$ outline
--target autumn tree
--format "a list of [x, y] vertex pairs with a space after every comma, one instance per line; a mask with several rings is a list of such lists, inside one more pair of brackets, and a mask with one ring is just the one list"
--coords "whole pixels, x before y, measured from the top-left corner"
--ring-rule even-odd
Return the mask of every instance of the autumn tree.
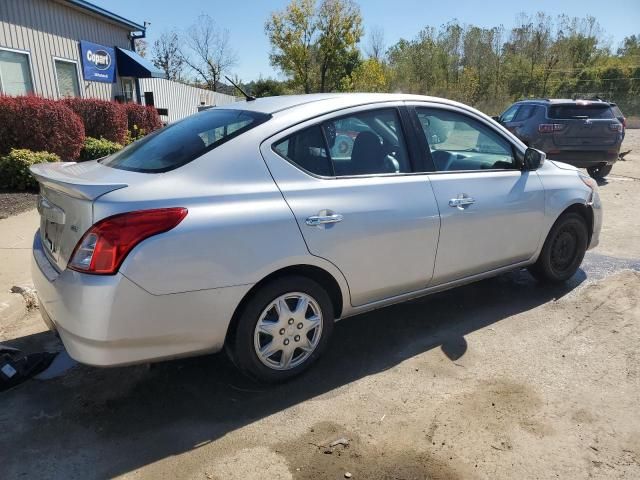
[[344, 77], [341, 90], [359, 92], [386, 92], [389, 88], [389, 82], [385, 66], [383, 63], [372, 57], [361, 62], [353, 71], [349, 77]]

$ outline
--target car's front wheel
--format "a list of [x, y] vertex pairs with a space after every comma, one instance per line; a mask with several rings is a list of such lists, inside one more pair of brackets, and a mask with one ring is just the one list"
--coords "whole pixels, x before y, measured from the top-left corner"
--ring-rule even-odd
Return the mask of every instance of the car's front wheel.
[[595, 179], [602, 179], [608, 175], [611, 171], [613, 165], [600, 164], [593, 166], [587, 168], [587, 171], [590, 176]]
[[539, 257], [535, 264], [528, 268], [531, 273], [538, 281], [556, 283], [565, 281], [573, 276], [582, 262], [588, 245], [588, 232], [587, 225], [583, 217], [576, 213], [564, 213], [555, 223], [547, 237]]
[[227, 350], [238, 368], [258, 381], [273, 383], [283, 381], [302, 373], [317, 359], [325, 348], [333, 327], [335, 316], [332, 303], [325, 289], [316, 282], [308, 278], [299, 276], [289, 276], [280, 278], [266, 284], [251, 297], [240, 312], [237, 325]]

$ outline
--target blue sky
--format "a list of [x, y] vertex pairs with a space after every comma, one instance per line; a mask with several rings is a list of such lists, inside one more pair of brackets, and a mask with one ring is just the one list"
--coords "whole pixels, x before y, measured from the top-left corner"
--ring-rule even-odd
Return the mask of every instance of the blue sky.
[[[455, 18], [462, 22], [487, 27], [503, 24], [507, 28], [512, 26], [518, 13], [541, 11], [554, 16], [562, 13], [572, 16], [592, 15], [599, 21], [614, 48], [618, 46], [624, 37], [633, 34], [640, 34], [640, 0], [538, 0], [534, 2], [510, 0], [456, 0], [448, 2], [428, 0], [360, 0], [359, 3], [363, 14], [365, 30], [373, 26], [383, 27], [387, 45], [391, 45], [401, 38], [413, 38], [425, 25], [438, 26]], [[150, 44], [165, 29], [185, 30], [202, 12], [211, 15], [219, 25], [229, 30], [239, 61], [232, 73], [238, 75], [242, 81], [249, 81], [260, 77], [277, 77], [278, 73], [270, 66], [268, 58], [269, 44], [264, 33], [264, 24], [271, 11], [284, 9], [287, 0], [251, 0], [244, 2], [236, 2], [192, 0], [89, 0], [100, 6], [131, 20], [141, 23], [146, 20], [151, 23], [147, 31]]]

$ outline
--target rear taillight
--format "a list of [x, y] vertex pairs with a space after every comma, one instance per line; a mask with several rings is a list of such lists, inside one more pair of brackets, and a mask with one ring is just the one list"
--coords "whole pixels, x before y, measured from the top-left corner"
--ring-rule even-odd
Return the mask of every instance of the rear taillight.
[[539, 124], [538, 127], [538, 131], [541, 133], [551, 133], [559, 131], [561, 131], [565, 128], [565, 124], [559, 124], [553, 123], [555, 124]]
[[623, 128], [623, 124], [619, 123], [611, 123], [610, 125], [609, 123], [609, 128], [614, 131], [621, 132], [622, 132]]
[[68, 265], [70, 269], [86, 273], [108, 275], [116, 273], [124, 259], [133, 248], [142, 241], [154, 235], [165, 232], [174, 228], [184, 219], [188, 212], [187, 208], [164, 208], [131, 212], [115, 215], [101, 220], [90, 228], [82, 237], [75, 248]]

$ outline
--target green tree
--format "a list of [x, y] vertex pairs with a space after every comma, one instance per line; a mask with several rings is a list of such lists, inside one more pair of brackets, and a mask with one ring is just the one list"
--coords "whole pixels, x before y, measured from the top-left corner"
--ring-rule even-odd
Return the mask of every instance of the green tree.
[[281, 69], [285, 74], [291, 78], [293, 85], [299, 87], [306, 93], [311, 93], [313, 86], [313, 66], [315, 58], [317, 22], [315, 16], [315, 0], [291, 0], [284, 11], [272, 13], [265, 25], [265, 30], [271, 44], [270, 62], [273, 66]]
[[292, 86], [308, 93], [315, 91], [325, 92], [339, 89], [344, 76], [349, 76], [360, 60], [357, 46], [362, 35], [362, 20], [359, 7], [353, 0], [322, 0], [316, 8], [315, 0], [291, 0], [284, 10], [272, 13], [265, 25], [265, 30], [271, 44], [270, 60], [272, 65], [278, 68], [290, 78]]
[[286, 91], [285, 85], [283, 83], [273, 79], [268, 78], [266, 79], [260, 79], [252, 83], [249, 89], [250, 93], [256, 97], [263, 97], [284, 95]]
[[359, 6], [351, 0], [322, 0], [317, 13], [318, 21], [318, 58], [320, 73], [320, 92], [332, 91], [338, 87], [342, 78], [350, 74], [359, 61], [359, 54], [357, 46], [363, 33], [361, 16]]

